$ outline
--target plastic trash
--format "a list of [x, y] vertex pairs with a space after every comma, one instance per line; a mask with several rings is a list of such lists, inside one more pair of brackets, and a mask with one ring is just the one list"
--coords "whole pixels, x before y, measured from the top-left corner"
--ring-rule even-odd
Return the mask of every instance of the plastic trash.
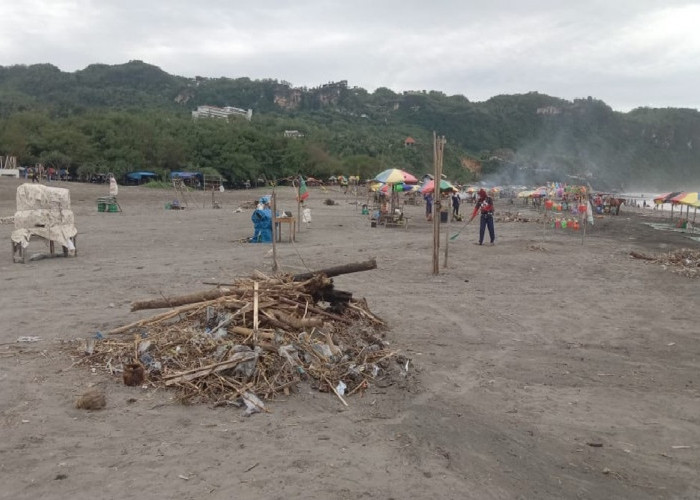
[[311, 218], [311, 209], [309, 208], [304, 208], [302, 212], [302, 222], [307, 223], [311, 223], [312, 219]]
[[341, 396], [343, 396], [345, 393], [346, 388], [347, 390], [347, 386], [343, 381], [339, 381], [336, 387], [335, 391]]
[[325, 358], [329, 359], [333, 357], [333, 352], [331, 348], [328, 344], [323, 343], [316, 343], [311, 346], [315, 352]]
[[264, 403], [254, 394], [250, 392], [246, 391], [241, 395], [241, 399], [246, 407], [244, 414], [246, 417], [259, 412], [263, 411], [265, 407]]
[[20, 336], [22, 337], [18, 337], [16, 341], [19, 342], [29, 343], [30, 342], [37, 342], [41, 340], [41, 338], [37, 336]]
[[96, 341], [97, 340], [93, 337], [94, 338], [88, 338], [86, 341], [85, 354], [90, 355], [94, 354], [94, 349]]

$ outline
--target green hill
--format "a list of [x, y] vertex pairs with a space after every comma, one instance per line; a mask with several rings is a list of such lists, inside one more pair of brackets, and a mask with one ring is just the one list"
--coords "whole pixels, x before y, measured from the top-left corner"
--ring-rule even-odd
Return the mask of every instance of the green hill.
[[[640, 108], [627, 113], [616, 112], [603, 102], [592, 97], [570, 101], [537, 93], [496, 96], [484, 102], [471, 102], [463, 96], [448, 96], [438, 91], [396, 93], [383, 87], [371, 93], [342, 81], [311, 88], [296, 88], [286, 82], [240, 78], [187, 78], [174, 76], [138, 60], [119, 65], [95, 64], [70, 74], [48, 64], [0, 67], [0, 155], [15, 155], [22, 166], [39, 163], [68, 168], [75, 176], [109, 171], [118, 176], [131, 170], [216, 170], [232, 182], [258, 178], [279, 179], [301, 173], [321, 178], [336, 174], [371, 176], [383, 168], [401, 167], [420, 175], [432, 171], [432, 131], [447, 138], [444, 170], [451, 179], [464, 183], [479, 180], [501, 184], [530, 184], [548, 181], [589, 181], [595, 186], [620, 189], [649, 186], [672, 189], [700, 182], [700, 115], [697, 110]], [[202, 105], [252, 109], [252, 119], [193, 119], [192, 112]]]

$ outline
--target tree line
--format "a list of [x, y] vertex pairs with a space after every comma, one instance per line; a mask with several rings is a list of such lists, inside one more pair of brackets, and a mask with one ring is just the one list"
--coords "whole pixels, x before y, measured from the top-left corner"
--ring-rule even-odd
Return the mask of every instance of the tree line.
[[[280, 179], [300, 174], [322, 178], [340, 174], [369, 178], [386, 167], [404, 168], [418, 175], [432, 171], [432, 131], [447, 137], [443, 169], [452, 180], [464, 183], [490, 179], [502, 183], [533, 183], [546, 180], [592, 179], [599, 186], [622, 187], [632, 179], [661, 186], [680, 181], [700, 182], [700, 116], [697, 110], [640, 108], [627, 113], [615, 112], [603, 102], [590, 97], [568, 101], [538, 93], [496, 96], [484, 102], [475, 103], [462, 96], [448, 96], [438, 91], [396, 93], [383, 87], [371, 93], [343, 82], [301, 90], [285, 82], [239, 78], [187, 78], [170, 75], [139, 60], [120, 65], [93, 65], [70, 74], [48, 64], [0, 67], [0, 154], [17, 156], [21, 165], [41, 164], [67, 170], [76, 178], [109, 171], [117, 176], [136, 170], [151, 170], [163, 175], [176, 170], [200, 171], [222, 176], [232, 184], [248, 179]], [[253, 119], [192, 119], [191, 111], [201, 104], [254, 109]], [[298, 137], [285, 137], [285, 130], [298, 130]], [[481, 171], [465, 167], [477, 163]]]

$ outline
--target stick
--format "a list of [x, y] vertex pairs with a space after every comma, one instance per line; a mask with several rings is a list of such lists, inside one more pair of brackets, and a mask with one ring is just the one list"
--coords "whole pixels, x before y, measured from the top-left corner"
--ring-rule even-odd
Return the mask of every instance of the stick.
[[257, 280], [254, 284], [254, 291], [253, 314], [253, 328], [254, 332], [257, 332], [259, 324], [259, 297], [258, 288], [259, 286]]
[[202, 367], [190, 370], [169, 376], [163, 377], [166, 386], [182, 382], [187, 382], [221, 371], [232, 368], [240, 363], [251, 360], [256, 358], [257, 354], [253, 352], [238, 352], [232, 356], [229, 360], [222, 362], [212, 364]]
[[157, 315], [152, 317], [143, 319], [112, 330], [108, 332], [108, 335], [114, 335], [126, 332], [133, 328], [138, 327], [168, 319], [178, 315], [181, 313], [216, 303], [219, 299], [206, 302], [195, 303], [186, 305]]
[[326, 377], [324, 377], [324, 379], [328, 384], [332, 390], [335, 394], [346, 407], [348, 407], [349, 406], [347, 402], [345, 400], [337, 391], [334, 386], [330, 383]]
[[[352, 324], [352, 321], [332, 313], [330, 313], [307, 303], [306, 307], [309, 311], [326, 316], [334, 320], [348, 324]], [[285, 297], [280, 297], [280, 301], [291, 305], [295, 305], [302, 306], [299, 303]]]
[[457, 233], [453, 234], [450, 238], [450, 240], [455, 240], [461, 233], [474, 219], [474, 217], [469, 218], [458, 231]]

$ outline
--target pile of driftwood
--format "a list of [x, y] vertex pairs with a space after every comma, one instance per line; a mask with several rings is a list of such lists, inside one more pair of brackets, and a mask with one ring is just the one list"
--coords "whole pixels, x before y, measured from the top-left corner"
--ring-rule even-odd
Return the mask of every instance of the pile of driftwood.
[[670, 267], [675, 272], [691, 278], [700, 276], [700, 250], [694, 250], [685, 248], [679, 250], [673, 251], [659, 255], [653, 256], [646, 255], [635, 251], [630, 252], [631, 257], [664, 265]]
[[[176, 388], [181, 401], [247, 405], [249, 413], [265, 410], [262, 400], [295, 391], [302, 380], [321, 391], [332, 392], [346, 405], [344, 396], [363, 391], [377, 379], [389, 374], [399, 360], [383, 338], [384, 322], [370, 311], [365, 301], [353, 298], [351, 293], [335, 290], [329, 274], [340, 274], [338, 267], [325, 272], [292, 275], [267, 276], [259, 273], [210, 290], [186, 296], [163, 298], [132, 303], [132, 310], [170, 308], [166, 312], [114, 329], [101, 339], [90, 339], [79, 362], [105, 368], [114, 374], [122, 375], [128, 385], [150, 384], [154, 386]], [[372, 261], [340, 267], [346, 272], [375, 268], [377, 263]]]

